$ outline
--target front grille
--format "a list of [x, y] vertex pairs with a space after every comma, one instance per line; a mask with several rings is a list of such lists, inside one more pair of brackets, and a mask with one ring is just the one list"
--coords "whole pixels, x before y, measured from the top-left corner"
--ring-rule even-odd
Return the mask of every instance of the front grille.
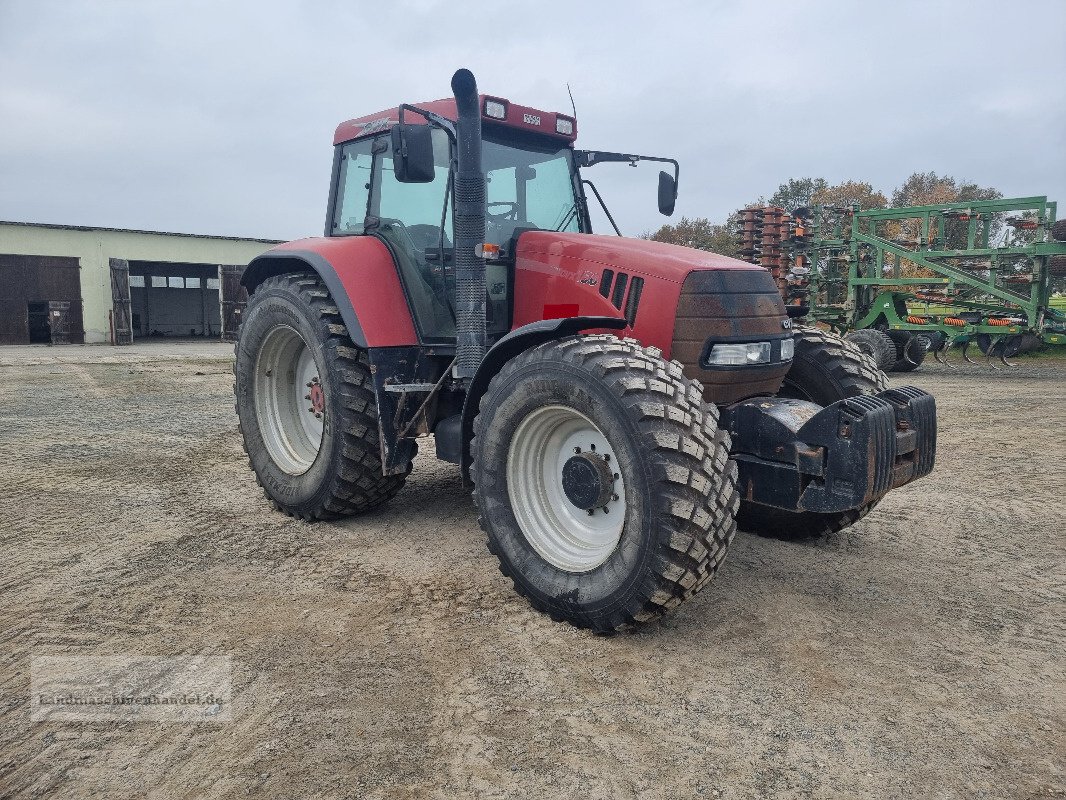
[[719, 404], [729, 404], [751, 396], [777, 393], [790, 362], [725, 370], [704, 369], [700, 365], [700, 357], [709, 338], [737, 341], [780, 338], [787, 331], [781, 326], [786, 314], [779, 292], [769, 272], [761, 269], [740, 270], [702, 270], [689, 273], [682, 287], [677, 307], [671, 357], [683, 364], [685, 375], [703, 382], [705, 400]]

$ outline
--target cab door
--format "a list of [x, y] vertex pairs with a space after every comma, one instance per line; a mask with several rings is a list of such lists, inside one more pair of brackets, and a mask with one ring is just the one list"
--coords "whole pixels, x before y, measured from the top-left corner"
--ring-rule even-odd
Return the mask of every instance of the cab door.
[[451, 155], [449, 138], [444, 130], [434, 129], [432, 135], [434, 158], [434, 180], [423, 183], [402, 183], [396, 179], [388, 136], [375, 140], [369, 207], [364, 231], [382, 240], [394, 255], [415, 320], [422, 342], [454, 342], [457, 333], [453, 306], [454, 274], [451, 265], [452, 245], [451, 234], [452, 214], [449, 184]]

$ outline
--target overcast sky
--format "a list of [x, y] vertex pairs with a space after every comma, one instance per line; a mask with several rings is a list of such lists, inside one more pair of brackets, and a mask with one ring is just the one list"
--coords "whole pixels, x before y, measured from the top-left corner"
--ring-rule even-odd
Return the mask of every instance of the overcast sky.
[[[542, 109], [569, 111], [568, 81], [577, 103], [580, 147], [673, 156], [682, 163], [676, 216], [719, 218], [791, 177], [867, 180], [887, 194], [912, 172], [932, 170], [996, 187], [1008, 196], [1046, 195], [1066, 204], [1066, 0], [875, 2], [578, 2], [289, 0], [209, 0], [0, 0], [0, 219], [285, 239], [321, 234], [335, 125], [340, 121], [398, 105], [446, 96], [455, 67], [472, 68], [483, 91]], [[656, 168], [603, 164], [589, 171], [627, 235], [655, 229], [666, 220], [655, 211]]]

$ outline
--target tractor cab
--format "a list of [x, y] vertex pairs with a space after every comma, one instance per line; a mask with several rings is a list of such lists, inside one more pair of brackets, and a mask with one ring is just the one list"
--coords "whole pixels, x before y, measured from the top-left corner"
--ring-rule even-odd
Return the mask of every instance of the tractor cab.
[[[446, 99], [391, 110], [344, 122], [336, 129], [334, 166], [325, 235], [331, 237], [372, 235], [384, 242], [394, 257], [423, 342], [444, 343], [456, 338], [454, 216], [454, 179], [456, 163], [456, 100]], [[592, 234], [585, 192], [587, 184], [599, 199], [594, 186], [581, 178], [579, 167], [606, 161], [637, 162], [643, 156], [574, 150], [577, 125], [573, 117], [517, 105], [502, 98], [479, 94], [477, 100], [481, 118], [480, 155], [485, 187], [483, 254], [485, 258], [487, 336], [492, 341], [511, 330], [515, 257], [519, 236], [526, 231]], [[676, 161], [654, 158], [675, 165], [666, 190], [670, 211], [676, 193]]]

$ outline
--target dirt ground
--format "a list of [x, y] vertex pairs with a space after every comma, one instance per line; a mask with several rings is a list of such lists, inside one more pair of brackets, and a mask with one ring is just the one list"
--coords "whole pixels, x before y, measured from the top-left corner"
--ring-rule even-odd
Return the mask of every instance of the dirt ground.
[[[1066, 795], [1066, 602], [1063, 524], [1066, 403], [1066, 361], [1030, 361], [1015, 371], [929, 366], [905, 379], [936, 394], [940, 412], [939, 464], [929, 478], [892, 494], [864, 522], [827, 540], [792, 544], [739, 534], [716, 582], [663, 622], [634, 634], [603, 639], [533, 613], [498, 572], [454, 468], [421, 455], [408, 485], [389, 507], [357, 519], [310, 525], [275, 514], [264, 500], [242, 455], [232, 407], [229, 347], [222, 345], [145, 345], [132, 347], [0, 348], [0, 795], [15, 797], [644, 797], [1041, 797]], [[30, 656], [128, 654], [221, 655], [233, 658], [232, 722], [30, 722]]]

